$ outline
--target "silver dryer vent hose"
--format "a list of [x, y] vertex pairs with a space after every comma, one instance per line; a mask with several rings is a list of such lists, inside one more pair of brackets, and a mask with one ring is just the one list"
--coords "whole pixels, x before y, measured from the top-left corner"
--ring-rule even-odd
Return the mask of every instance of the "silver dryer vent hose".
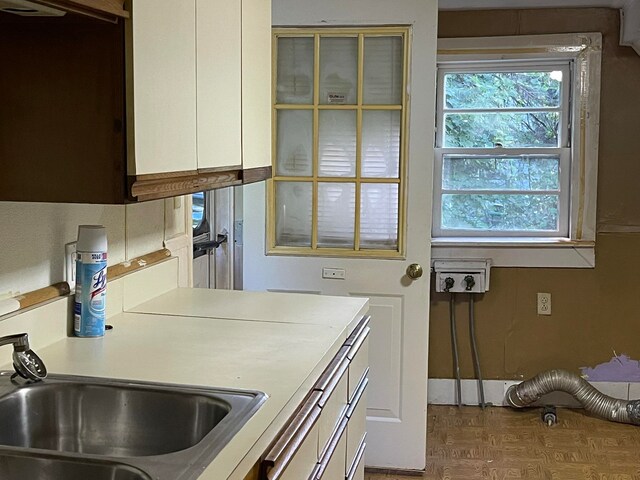
[[571, 394], [587, 411], [610, 421], [640, 425], [640, 400], [634, 400], [630, 401], [612, 398], [599, 391], [578, 375], [564, 370], [551, 370], [539, 374], [530, 379], [508, 388], [506, 395], [506, 400], [511, 407], [518, 408], [523, 408], [538, 400], [543, 395], [556, 391], [561, 391]]

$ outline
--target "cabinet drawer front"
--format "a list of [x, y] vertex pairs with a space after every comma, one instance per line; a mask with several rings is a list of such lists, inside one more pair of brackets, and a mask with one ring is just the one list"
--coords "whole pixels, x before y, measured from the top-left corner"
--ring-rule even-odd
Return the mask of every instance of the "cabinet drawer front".
[[[306, 453], [302, 454], [304, 469], [309, 462], [309, 452], [312, 452], [313, 463], [317, 463], [318, 437], [319, 428], [317, 423], [321, 412], [318, 402], [322, 393], [314, 390], [307, 398], [292, 420], [267, 454], [263, 462], [267, 480], [281, 480], [283, 474], [296, 459], [300, 451], [304, 447]], [[293, 472], [299, 472], [302, 467], [299, 465], [293, 468]]]
[[356, 460], [357, 462], [349, 473], [346, 478], [348, 480], [364, 480], [365, 476], [365, 469], [364, 454], [366, 447], [366, 443], [363, 443], [359, 452]]
[[322, 406], [322, 412], [318, 423], [319, 427], [318, 460], [322, 457], [329, 441], [342, 418], [347, 406], [348, 378], [346, 369], [328, 398]]
[[351, 414], [348, 425], [347, 431], [346, 475], [355, 468], [361, 446], [363, 445], [366, 435], [367, 384], [369, 380], [365, 378], [356, 395], [357, 404], [350, 406], [349, 410]]
[[319, 425], [316, 424], [302, 444], [289, 464], [283, 472], [278, 477], [267, 474], [267, 478], [271, 480], [298, 480], [308, 478], [316, 466], [318, 461], [317, 456], [317, 452]]
[[371, 329], [367, 328], [365, 334], [367, 335], [361, 343], [357, 345], [358, 349], [353, 352], [353, 357], [350, 363], [348, 377], [348, 389], [349, 401], [351, 401], [355, 393], [369, 366], [369, 341], [368, 334]]
[[316, 478], [319, 480], [341, 480], [345, 477], [344, 472], [346, 448], [346, 435], [343, 434], [327, 465], [327, 467], [321, 475]]

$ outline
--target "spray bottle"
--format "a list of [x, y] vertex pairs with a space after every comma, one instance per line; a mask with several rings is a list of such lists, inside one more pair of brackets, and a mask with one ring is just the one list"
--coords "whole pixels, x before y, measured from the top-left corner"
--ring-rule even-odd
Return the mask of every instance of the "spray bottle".
[[99, 337], [104, 335], [105, 327], [107, 274], [107, 240], [105, 227], [97, 225], [80, 225], [78, 229], [76, 269], [76, 290], [74, 308], [74, 331], [76, 336], [83, 337]]

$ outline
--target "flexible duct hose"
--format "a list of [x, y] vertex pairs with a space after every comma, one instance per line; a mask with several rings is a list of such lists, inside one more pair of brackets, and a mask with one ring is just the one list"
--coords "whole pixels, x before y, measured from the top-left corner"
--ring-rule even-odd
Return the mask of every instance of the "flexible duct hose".
[[538, 400], [541, 396], [554, 391], [563, 391], [572, 395], [588, 411], [598, 416], [611, 421], [640, 425], [640, 400], [627, 401], [610, 397], [600, 392], [579, 376], [570, 372], [562, 370], [551, 370], [540, 374], [517, 385], [513, 385], [507, 390], [506, 399], [509, 405], [515, 408], [522, 408]]

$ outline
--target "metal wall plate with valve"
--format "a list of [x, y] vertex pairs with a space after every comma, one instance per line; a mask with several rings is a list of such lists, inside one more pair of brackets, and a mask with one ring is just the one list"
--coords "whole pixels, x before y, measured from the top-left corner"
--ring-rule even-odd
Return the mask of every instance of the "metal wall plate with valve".
[[433, 265], [433, 269], [435, 272], [435, 288], [437, 292], [468, 293], [483, 293], [489, 290], [490, 268], [491, 261], [488, 259], [479, 259], [477, 260], [434, 260]]

